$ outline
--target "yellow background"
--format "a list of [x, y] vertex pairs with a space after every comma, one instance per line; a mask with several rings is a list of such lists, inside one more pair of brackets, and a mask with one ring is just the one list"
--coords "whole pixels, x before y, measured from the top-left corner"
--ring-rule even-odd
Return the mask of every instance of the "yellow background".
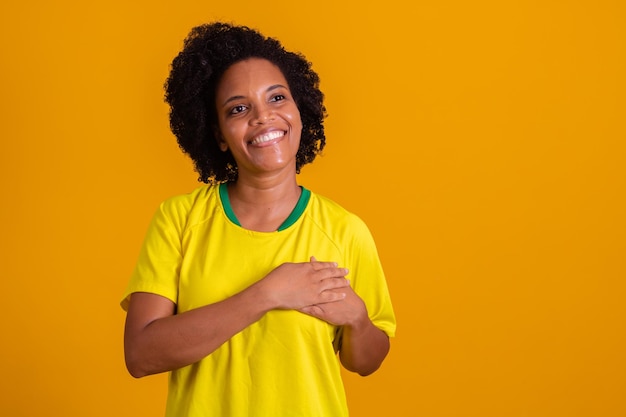
[[235, 2], [98, 0], [94, 1], [4, 1], [0, 7], [1, 83], [0, 126], [2, 319], [0, 416], [160, 416], [163, 412], [167, 382], [163, 375], [134, 380], [125, 372], [122, 348], [123, 313], [118, 305], [152, 213], [162, 199], [194, 189], [197, 176], [169, 133], [162, 88], [169, 64], [192, 25], [217, 19], [250, 25], [306, 54], [320, 75], [326, 96], [328, 145], [324, 156], [303, 170], [301, 183], [358, 213], [372, 228], [385, 267], [400, 326], [389, 357], [379, 372], [368, 378], [345, 376], [353, 416], [626, 416], [626, 100], [626, 14], [623, 1], [398, 1]]

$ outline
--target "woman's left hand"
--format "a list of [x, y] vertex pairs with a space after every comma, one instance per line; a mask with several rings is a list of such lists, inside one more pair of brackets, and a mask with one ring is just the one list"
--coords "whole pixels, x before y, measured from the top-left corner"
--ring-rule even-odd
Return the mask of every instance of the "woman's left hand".
[[389, 351], [389, 338], [383, 331], [374, 326], [369, 318], [365, 304], [361, 298], [349, 287], [327, 291], [341, 291], [346, 294], [345, 299], [337, 302], [308, 306], [298, 310], [304, 313], [313, 316], [334, 325], [343, 327], [343, 331], [339, 354], [341, 361], [345, 368], [364, 376], [373, 373], [380, 365]]
[[348, 287], [326, 291], [331, 291], [345, 293], [345, 298], [338, 302], [314, 305], [301, 308], [299, 311], [327, 322], [333, 325], [340, 326], [358, 327], [365, 321], [369, 321], [365, 304], [361, 298], [356, 294], [352, 288]]

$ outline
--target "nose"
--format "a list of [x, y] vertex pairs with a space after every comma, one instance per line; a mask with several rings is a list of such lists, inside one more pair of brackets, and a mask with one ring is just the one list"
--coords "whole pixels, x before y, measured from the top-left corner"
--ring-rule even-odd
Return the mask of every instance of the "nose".
[[269, 106], [265, 104], [261, 104], [254, 107], [254, 114], [251, 120], [253, 124], [259, 125], [260, 124], [264, 124], [274, 119], [274, 114], [273, 110]]

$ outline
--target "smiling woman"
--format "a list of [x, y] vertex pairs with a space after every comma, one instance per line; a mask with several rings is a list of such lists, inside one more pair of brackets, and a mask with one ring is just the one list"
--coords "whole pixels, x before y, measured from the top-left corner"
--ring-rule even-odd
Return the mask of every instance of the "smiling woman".
[[325, 145], [323, 122], [325, 114], [317, 75], [303, 56], [285, 51], [279, 43], [248, 28], [216, 23], [194, 28], [174, 62], [166, 87], [172, 128], [182, 149], [191, 156], [202, 181], [207, 183], [189, 194], [173, 197], [161, 204], [151, 223], [133, 275], [121, 302], [127, 313], [124, 341], [127, 367], [134, 377], [171, 371], [166, 416], [347, 416], [348, 410], [336, 354], [345, 368], [365, 376], [377, 370], [389, 351], [389, 336], [394, 336], [396, 323], [382, 267], [370, 231], [358, 217], [296, 183], [301, 166], [312, 161]]
[[239, 178], [251, 178], [261, 179], [267, 176], [284, 175], [295, 183], [296, 156], [299, 148], [302, 125], [298, 109], [287, 86], [288, 84], [279, 68], [265, 59], [251, 58], [232, 65], [223, 75], [216, 92], [218, 127], [218, 145], [223, 152], [230, 150], [237, 164]]
[[[296, 173], [305, 164], [312, 162], [325, 145], [325, 138], [323, 122], [325, 115], [322, 93], [319, 89], [319, 77], [311, 68], [310, 64], [302, 55], [285, 50], [279, 42], [246, 27], [233, 27], [227, 24], [217, 23], [194, 27], [185, 41], [184, 48], [172, 62], [172, 70], [166, 84], [166, 100], [170, 105], [170, 124], [180, 146], [192, 159], [202, 182], [216, 182], [233, 181], [238, 178], [237, 166], [230, 152], [219, 152], [219, 135], [216, 90], [227, 70], [233, 65], [253, 58], [266, 60], [279, 68], [283, 84], [292, 95], [299, 112], [302, 123], [301, 141], [296, 159]], [[235, 113], [243, 108], [232, 106]], [[235, 92], [224, 99], [235, 98]]]

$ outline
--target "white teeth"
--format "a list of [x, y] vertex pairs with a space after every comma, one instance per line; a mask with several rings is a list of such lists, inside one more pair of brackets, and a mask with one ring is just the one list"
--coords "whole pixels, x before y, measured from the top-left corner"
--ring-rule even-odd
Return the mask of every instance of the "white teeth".
[[282, 131], [272, 131], [258, 137], [251, 141], [251, 144], [258, 144], [273, 140], [278, 138], [284, 136], [284, 132]]

